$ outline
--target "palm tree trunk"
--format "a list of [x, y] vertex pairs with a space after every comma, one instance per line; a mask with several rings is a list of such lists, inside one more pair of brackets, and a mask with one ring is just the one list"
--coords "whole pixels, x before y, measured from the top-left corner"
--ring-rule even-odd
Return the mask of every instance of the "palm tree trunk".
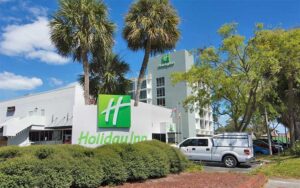
[[84, 71], [84, 96], [85, 104], [88, 105], [90, 104], [89, 86], [89, 65], [88, 61], [87, 54], [88, 53], [84, 52], [82, 54], [83, 67]]
[[290, 138], [290, 142], [291, 146], [293, 146], [295, 142], [295, 132], [294, 115], [293, 108], [294, 104], [293, 104], [294, 102], [293, 97], [294, 99], [293, 95], [294, 97], [293, 90], [293, 79], [290, 77], [288, 80], [288, 106], [289, 118], [288, 122], [289, 120], [289, 126]]
[[146, 46], [145, 53], [142, 65], [140, 71], [138, 79], [137, 87], [135, 95], [135, 101], [134, 106], [138, 106], [139, 101], [140, 97], [140, 95], [141, 85], [145, 75], [145, 71], [146, 71], [149, 59], [151, 48], [151, 44], [150, 40], [147, 40]]

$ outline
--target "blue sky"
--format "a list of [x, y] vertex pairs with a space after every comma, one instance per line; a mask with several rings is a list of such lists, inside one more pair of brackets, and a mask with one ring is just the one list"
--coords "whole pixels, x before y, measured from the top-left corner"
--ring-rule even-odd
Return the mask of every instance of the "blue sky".
[[[57, 0], [38, 0], [34, 1], [26, 0], [0, 0], [0, 100], [12, 98], [26, 94], [49, 90], [69, 84], [76, 81], [78, 76], [82, 71], [81, 65], [70, 60], [58, 56], [54, 48], [49, 39], [47, 24], [52, 14], [57, 8]], [[231, 22], [235, 22], [239, 23], [239, 32], [249, 38], [252, 34], [256, 22], [263, 22], [267, 27], [274, 28], [272, 27], [292, 28], [300, 25], [300, 0], [171, 0], [172, 5], [176, 8], [181, 19], [180, 27], [181, 33], [181, 37], [176, 47], [176, 50], [189, 49], [219, 44], [220, 40], [216, 32], [219, 27], [225, 23]], [[130, 0], [104, 0], [109, 9], [109, 17], [117, 26], [117, 30], [115, 34], [115, 44], [114, 51], [130, 64], [131, 71], [128, 75], [129, 77], [136, 76], [142, 60], [143, 52], [133, 52], [128, 49], [126, 43], [122, 38], [121, 33], [123, 26], [123, 19], [132, 1]]]

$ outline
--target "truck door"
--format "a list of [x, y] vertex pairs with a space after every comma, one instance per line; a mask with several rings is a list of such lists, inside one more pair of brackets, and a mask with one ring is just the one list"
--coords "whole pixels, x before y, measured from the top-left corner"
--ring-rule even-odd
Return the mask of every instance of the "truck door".
[[192, 140], [193, 139], [188, 139], [186, 140], [182, 143], [179, 145], [181, 151], [185, 154], [188, 159], [192, 159], [191, 151], [193, 150], [189, 150], [192, 143], [191, 144]]
[[191, 153], [193, 159], [196, 160], [208, 161], [211, 160], [211, 148], [209, 144], [209, 140], [206, 138], [200, 138], [195, 140], [197, 141], [196, 146], [191, 147], [192, 153], [192, 155]]

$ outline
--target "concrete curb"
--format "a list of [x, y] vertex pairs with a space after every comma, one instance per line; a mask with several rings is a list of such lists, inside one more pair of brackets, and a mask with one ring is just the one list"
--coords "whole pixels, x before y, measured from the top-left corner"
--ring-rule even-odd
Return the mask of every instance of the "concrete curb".
[[260, 188], [265, 187], [263, 186], [267, 183], [268, 179], [265, 175], [261, 174], [260, 174], [252, 176], [249, 180], [246, 180], [248, 181], [242, 183], [241, 185], [237, 186], [237, 188]]

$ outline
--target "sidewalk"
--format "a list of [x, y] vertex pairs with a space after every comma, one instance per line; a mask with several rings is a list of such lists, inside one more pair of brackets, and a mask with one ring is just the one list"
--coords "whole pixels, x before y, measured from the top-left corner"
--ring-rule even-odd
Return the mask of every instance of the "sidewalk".
[[274, 178], [269, 178], [268, 182], [265, 187], [266, 188], [299, 188], [300, 186], [300, 180], [298, 179], [290, 179]]

